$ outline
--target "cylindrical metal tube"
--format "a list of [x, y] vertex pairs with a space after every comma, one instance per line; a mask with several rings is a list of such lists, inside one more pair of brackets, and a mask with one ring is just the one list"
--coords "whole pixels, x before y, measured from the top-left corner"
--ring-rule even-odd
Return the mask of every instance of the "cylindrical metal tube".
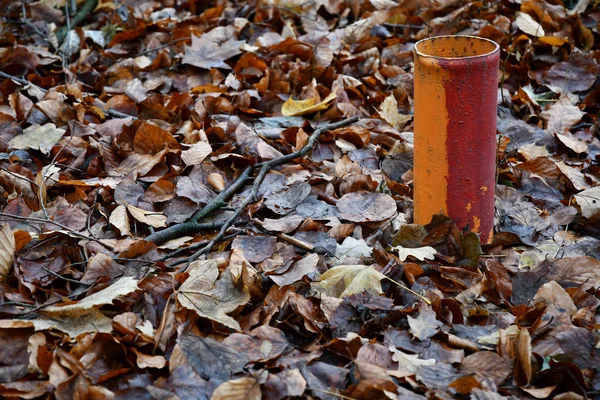
[[415, 44], [414, 99], [415, 142], [414, 153], [414, 219], [417, 224], [428, 224], [434, 214], [442, 212], [456, 222], [458, 226], [479, 233], [483, 243], [490, 242], [493, 234], [495, 173], [496, 163], [496, 123], [499, 59], [500, 53], [498, 44], [490, 40], [471, 36], [442, 36], [421, 40]]

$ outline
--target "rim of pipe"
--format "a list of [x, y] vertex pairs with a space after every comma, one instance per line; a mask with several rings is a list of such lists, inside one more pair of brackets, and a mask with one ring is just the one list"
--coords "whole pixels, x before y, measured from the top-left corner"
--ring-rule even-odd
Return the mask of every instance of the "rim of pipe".
[[[414, 46], [414, 50], [418, 56], [437, 59], [446, 60], [453, 60], [458, 59], [462, 60], [467, 59], [472, 59], [483, 58], [488, 57], [496, 52], [500, 52], [500, 45], [496, 42], [490, 39], [480, 37], [471, 35], [442, 35], [440, 36], [435, 36], [423, 39], [416, 42]], [[455, 39], [458, 38], [473, 39], [471, 40], [486, 42], [493, 45], [493, 50], [484, 53], [471, 56], [458, 56], [448, 57], [435, 55], [423, 52], [419, 49], [419, 45], [432, 41], [440, 39]]]

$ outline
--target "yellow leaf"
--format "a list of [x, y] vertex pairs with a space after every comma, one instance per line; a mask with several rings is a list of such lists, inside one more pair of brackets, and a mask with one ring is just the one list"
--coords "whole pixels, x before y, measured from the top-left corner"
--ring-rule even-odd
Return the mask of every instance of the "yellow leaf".
[[316, 104], [315, 103], [315, 99], [300, 100], [296, 101], [291, 97], [283, 104], [281, 112], [285, 116], [298, 116], [308, 114], [327, 109], [332, 101], [337, 97], [333, 91], [331, 94], [327, 96], [324, 100]]
[[380, 294], [383, 293], [380, 280], [386, 277], [371, 266], [361, 265], [342, 265], [331, 268], [321, 276], [319, 281], [311, 284], [312, 288], [318, 292], [329, 296], [340, 298], [365, 291], [373, 291]]

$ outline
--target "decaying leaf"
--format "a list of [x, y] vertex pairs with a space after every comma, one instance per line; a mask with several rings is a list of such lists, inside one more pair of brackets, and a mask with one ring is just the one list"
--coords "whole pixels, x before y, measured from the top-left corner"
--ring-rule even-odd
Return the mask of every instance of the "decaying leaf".
[[395, 128], [400, 130], [412, 118], [411, 116], [403, 115], [398, 112], [398, 106], [397, 101], [394, 95], [389, 95], [382, 103], [379, 112], [382, 118]]
[[205, 261], [196, 261], [190, 265], [189, 276], [177, 292], [177, 299], [182, 306], [194, 311], [199, 315], [217, 322], [236, 330], [241, 330], [239, 323], [233, 318], [227, 315], [248, 302], [250, 298], [248, 290], [239, 277], [234, 277], [228, 268], [219, 275], [218, 263], [214, 260]]
[[226, 27], [221, 26], [199, 36], [192, 36], [192, 43], [190, 47], [186, 46], [182, 63], [187, 64], [206, 69], [215, 68], [232, 69], [225, 61], [233, 57], [242, 53], [240, 48], [246, 42], [236, 40], [231, 37], [234, 34], [232, 26]]
[[12, 270], [13, 266], [13, 261], [15, 250], [15, 239], [11, 229], [8, 224], [1, 224], [0, 227], [0, 281], [5, 281], [10, 274]]
[[420, 247], [414, 248], [408, 248], [400, 246], [395, 246], [391, 248], [398, 252], [398, 256], [401, 261], [405, 261], [409, 256], [413, 257], [421, 261], [427, 260], [431, 260], [435, 259], [437, 252], [433, 247], [429, 246]]
[[127, 204], [126, 208], [137, 221], [144, 223], [156, 228], [165, 227], [166, 225], [167, 217], [161, 213], [144, 210], [140, 208]]
[[291, 96], [283, 105], [281, 111], [282, 115], [287, 116], [298, 116], [312, 113], [328, 109], [330, 104], [336, 97], [335, 93], [332, 93], [321, 101], [317, 103], [315, 99], [299, 100], [294, 100]]
[[57, 128], [53, 123], [48, 123], [44, 125], [33, 125], [23, 130], [22, 134], [17, 136], [10, 140], [8, 144], [10, 149], [23, 150], [30, 149], [39, 151], [46, 155], [49, 154], [50, 150], [58, 143], [66, 131], [63, 129]]
[[127, 212], [127, 208], [123, 205], [119, 205], [114, 209], [109, 218], [109, 222], [119, 230], [121, 234], [125, 236], [130, 234], [130, 225], [129, 218]]
[[518, 12], [516, 20], [517, 26], [524, 32], [532, 36], [537, 37], [542, 37], [546, 35], [544, 30], [541, 25], [530, 16], [530, 15], [523, 12]]
[[600, 186], [598, 186], [593, 188], [584, 190], [573, 196], [574, 197], [581, 210], [582, 215], [587, 218], [589, 218], [600, 211]]
[[372, 291], [375, 293], [382, 293], [381, 280], [385, 277], [372, 266], [360, 265], [341, 265], [332, 268], [322, 274], [318, 281], [311, 284], [313, 290], [328, 296], [340, 298], [365, 291]]
[[377, 221], [382, 221], [396, 214], [396, 205], [394, 199], [387, 194], [361, 191], [346, 194], [337, 202], [337, 206], [342, 214], [342, 218], [347, 220], [356, 222]]

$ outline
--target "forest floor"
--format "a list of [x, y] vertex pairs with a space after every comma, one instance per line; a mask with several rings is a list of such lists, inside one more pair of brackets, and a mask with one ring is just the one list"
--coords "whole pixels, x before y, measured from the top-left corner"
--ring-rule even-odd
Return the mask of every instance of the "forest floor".
[[[600, 0], [313, 0], [276, 0], [244, 2], [197, 0], [85, 0], [1, 0], [0, 43], [0, 397], [32, 399], [367, 399], [600, 399], [600, 78]], [[425, 226], [413, 224], [413, 49], [415, 41], [435, 35], [470, 34], [492, 39], [501, 45], [495, 231], [493, 243], [482, 246], [476, 234], [467, 234], [441, 214]]]

